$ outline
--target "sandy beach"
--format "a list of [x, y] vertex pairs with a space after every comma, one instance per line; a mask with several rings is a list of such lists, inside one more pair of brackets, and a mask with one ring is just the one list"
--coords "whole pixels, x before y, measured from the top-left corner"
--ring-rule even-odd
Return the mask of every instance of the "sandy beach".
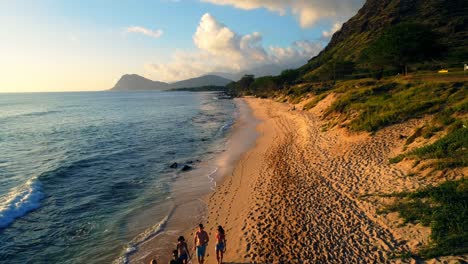
[[[213, 240], [216, 226], [223, 225], [227, 233], [227, 251], [225, 257], [225, 263], [363, 263], [408, 262], [416, 260], [402, 260], [391, 258], [395, 254], [410, 251], [415, 252], [419, 246], [428, 243], [430, 229], [419, 225], [400, 226], [401, 222], [396, 213], [384, 214], [377, 213], [388, 200], [376, 195], [415, 190], [430, 183], [430, 179], [408, 176], [409, 167], [403, 163], [396, 165], [389, 164], [388, 159], [401, 152], [404, 142], [403, 136], [408, 135], [425, 120], [415, 120], [386, 128], [373, 135], [364, 133], [354, 134], [341, 127], [325, 129], [321, 115], [334, 99], [332, 94], [310, 111], [296, 111], [290, 105], [262, 99], [245, 98], [255, 117], [262, 122], [256, 127], [259, 135], [254, 147], [243, 154], [232, 172], [228, 174], [207, 199], [207, 230]], [[428, 261], [431, 263], [466, 261], [466, 257], [446, 257]], [[208, 263], [216, 263], [213, 241], [208, 249]], [[192, 244], [193, 231], [186, 234]]]
[[[388, 159], [400, 153], [404, 145], [404, 138], [408, 136], [428, 118], [414, 120], [386, 128], [373, 135], [366, 133], [353, 133], [339, 126], [328, 128], [322, 114], [336, 98], [331, 94], [310, 111], [300, 111], [301, 105], [292, 106], [267, 99], [245, 98], [236, 100], [240, 113], [224, 152], [197, 170], [182, 174], [173, 186], [175, 207], [164, 225], [164, 232], [144, 242], [130, 258], [130, 263], [148, 263], [153, 257], [162, 263], [168, 262], [171, 249], [175, 248], [177, 237], [182, 234], [192, 249], [194, 232], [198, 223], [204, 223], [211, 240], [207, 250], [206, 263], [216, 263], [214, 242], [217, 225], [223, 225], [227, 235], [227, 249], [224, 263], [417, 263], [422, 260], [394, 258], [404, 252], [417, 252], [418, 248], [429, 243], [430, 228], [411, 224], [401, 226], [402, 222], [397, 213], [382, 214], [378, 212], [393, 199], [380, 195], [406, 191], [412, 191], [444, 179], [435, 179], [431, 177], [408, 177], [412, 167], [407, 163], [389, 164]], [[468, 258], [464, 256], [436, 258], [425, 262], [430, 263], [464, 263]]]

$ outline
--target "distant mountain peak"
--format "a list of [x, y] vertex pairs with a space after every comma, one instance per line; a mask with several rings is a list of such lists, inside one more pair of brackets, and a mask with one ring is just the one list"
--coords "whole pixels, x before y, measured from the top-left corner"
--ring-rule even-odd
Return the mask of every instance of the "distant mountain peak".
[[222, 77], [215, 75], [209, 74], [207, 75], [203, 75], [199, 77], [189, 79], [176, 82], [170, 84], [170, 89], [189, 88], [207, 86], [225, 86], [231, 82], [232, 82], [232, 80]]
[[161, 82], [156, 82], [148, 79], [142, 76], [135, 74], [124, 74], [115, 85], [111, 90], [114, 91], [138, 91], [159, 90], [163, 90], [167, 89], [168, 84]]
[[215, 75], [211, 74], [205, 75], [198, 77], [180, 81], [168, 84], [168, 83], [156, 81], [151, 80], [139, 75], [135, 74], [124, 74], [110, 91], [142, 91], [163, 90], [167, 90], [185, 88], [191, 88], [207, 86], [225, 86], [232, 81], [232, 80]]

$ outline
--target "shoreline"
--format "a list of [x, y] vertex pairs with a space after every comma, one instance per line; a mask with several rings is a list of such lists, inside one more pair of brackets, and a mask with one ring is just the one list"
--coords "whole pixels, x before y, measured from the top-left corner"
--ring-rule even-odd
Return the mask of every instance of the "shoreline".
[[[216, 185], [195, 200], [184, 203], [176, 210], [197, 212], [178, 225], [184, 227], [179, 233], [166, 236], [166, 247], [174, 245], [178, 235], [183, 234], [191, 250], [197, 223], [203, 223], [211, 239], [207, 249], [206, 263], [216, 263], [214, 238], [216, 227], [221, 224], [226, 231], [227, 249], [224, 259], [225, 263], [270, 263], [337, 262], [402, 263], [421, 260], [412, 258], [405, 260], [394, 258], [395, 254], [415, 251], [429, 242], [430, 228], [411, 224], [404, 226], [397, 213], [383, 214], [377, 213], [389, 199], [374, 195], [405, 191], [413, 191], [432, 183], [424, 180], [406, 177], [409, 168], [401, 164], [389, 164], [388, 159], [398, 153], [404, 144], [401, 135], [408, 135], [425, 120], [413, 120], [386, 128], [372, 136], [364, 133], [352, 133], [343, 128], [335, 127], [323, 132], [325, 122], [319, 117], [335, 98], [331, 95], [310, 111], [297, 111], [290, 105], [266, 99], [248, 98], [236, 99], [238, 104], [243, 104], [244, 114], [237, 119], [228, 141], [227, 149], [213, 160], [217, 170], [208, 174]], [[448, 256], [424, 261], [430, 263], [468, 261], [467, 256]], [[139, 259], [133, 259], [131, 263], [147, 263], [154, 254], [149, 254]], [[175, 222], [169, 222], [166, 232], [173, 232]], [[148, 243], [153, 252], [158, 248], [155, 243]], [[158, 262], [165, 262], [166, 258], [157, 258]]]
[[172, 255], [171, 251], [176, 245], [177, 239], [180, 235], [184, 235], [191, 248], [191, 239], [190, 232], [201, 222], [206, 222], [207, 212], [207, 203], [205, 197], [211, 194], [223, 180], [225, 176], [233, 170], [237, 162], [246, 150], [254, 143], [257, 136], [255, 132], [255, 126], [257, 122], [252, 116], [249, 106], [241, 99], [235, 99], [237, 117], [236, 115], [231, 131], [228, 135], [224, 146], [224, 150], [219, 153], [215, 153], [214, 157], [197, 164], [196, 169], [178, 174], [176, 179], [173, 184], [170, 201], [172, 205], [169, 215], [162, 221], [154, 224], [162, 230], [154, 234], [137, 245], [137, 249], [127, 251], [126, 257], [129, 263], [148, 263], [153, 258], [157, 259], [158, 263], [167, 263]]
[[[227, 249], [224, 259], [225, 263], [294, 263], [313, 262], [323, 263], [396, 262], [422, 261], [418, 259], [395, 259], [393, 255], [405, 252], [413, 252], [429, 242], [430, 229], [419, 224], [402, 226], [402, 221], [396, 213], [384, 214], [377, 213], [388, 200], [375, 194], [416, 190], [431, 183], [424, 180], [407, 177], [408, 168], [398, 164], [389, 164], [388, 159], [400, 151], [404, 143], [400, 136], [409, 134], [425, 120], [413, 120], [386, 128], [373, 135], [362, 133], [353, 133], [338, 127], [323, 131], [324, 122], [320, 117], [323, 112], [333, 101], [333, 95], [322, 101], [310, 111], [296, 111], [290, 105], [266, 99], [243, 98], [253, 111], [253, 115], [260, 121], [256, 128], [259, 135], [254, 146], [242, 155], [231, 174], [226, 175], [216, 191], [207, 197], [208, 217], [205, 225], [212, 241], [218, 224], [226, 229]], [[447, 256], [426, 261], [430, 263], [455, 263], [467, 261], [467, 256]], [[215, 263], [214, 243], [210, 243], [207, 252], [207, 263]]]

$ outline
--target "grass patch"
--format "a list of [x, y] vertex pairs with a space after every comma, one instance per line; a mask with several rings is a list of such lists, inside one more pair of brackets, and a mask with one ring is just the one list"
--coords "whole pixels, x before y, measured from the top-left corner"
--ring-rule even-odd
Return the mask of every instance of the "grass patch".
[[462, 166], [468, 166], [468, 129], [461, 126], [435, 142], [432, 144], [413, 150], [411, 154], [416, 156], [421, 159], [439, 159], [446, 160], [450, 163], [453, 163], [451, 167], [457, 163], [457, 167]]
[[400, 193], [393, 196], [404, 197], [386, 208], [384, 212], [398, 212], [403, 219], [405, 223], [418, 223], [431, 228], [431, 237], [432, 243], [426, 246], [420, 251], [420, 255], [426, 258], [430, 258], [438, 256], [464, 254], [468, 252], [468, 180], [467, 178], [456, 181], [448, 181], [436, 187], [430, 187], [411, 193]]
[[305, 110], [305, 111], [313, 108], [322, 100], [329, 94], [327, 93], [323, 93], [314, 97], [311, 101], [304, 105], [303, 110]]
[[460, 122], [454, 122], [454, 124], [458, 124], [456, 128], [451, 129], [447, 135], [441, 138], [432, 144], [417, 148], [407, 153], [399, 155], [389, 160], [390, 163], [398, 163], [406, 157], [415, 158], [419, 160], [427, 160], [434, 159], [438, 160], [434, 164], [436, 169], [440, 169], [462, 167], [466, 167], [468, 164], [468, 129]]
[[[466, 108], [466, 103], [468, 96], [468, 83], [430, 83], [426, 82], [422, 83], [409, 83], [387, 80], [367, 86], [362, 86], [363, 82], [347, 88], [347, 90], [342, 87], [336, 88], [344, 93], [328, 108], [328, 113], [334, 112], [338, 112], [346, 114], [350, 117], [349, 113], [360, 113], [350, 121], [349, 128], [355, 131], [365, 131], [374, 132], [384, 127], [394, 124], [400, 123], [413, 118], [419, 118], [425, 115], [438, 113], [451, 108], [462, 111]], [[453, 111], [439, 117], [442, 123], [449, 123], [454, 121], [450, 118]], [[431, 136], [429, 132], [426, 136]]]
[[442, 129], [442, 127], [436, 126], [430, 126], [425, 129], [423, 135], [422, 133], [423, 138], [428, 139], [432, 137], [435, 133], [441, 131]]

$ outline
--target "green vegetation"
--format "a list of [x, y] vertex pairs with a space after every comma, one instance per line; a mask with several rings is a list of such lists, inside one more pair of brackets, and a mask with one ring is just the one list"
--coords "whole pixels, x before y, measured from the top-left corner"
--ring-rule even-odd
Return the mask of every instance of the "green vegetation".
[[456, 181], [448, 181], [436, 187], [430, 187], [411, 193], [401, 193], [392, 195], [402, 198], [400, 200], [386, 208], [383, 212], [399, 212], [400, 216], [404, 219], [405, 223], [418, 223], [431, 228], [431, 235], [432, 243], [421, 250], [420, 255], [428, 258], [445, 255], [450, 255], [463, 254], [468, 252], [468, 180], [467, 178]]
[[370, 44], [363, 52], [364, 60], [369, 62], [374, 68], [378, 69], [379, 74], [377, 76], [379, 80], [382, 77], [386, 66], [400, 68], [400, 72], [407, 74], [408, 63], [417, 63], [441, 57], [444, 49], [439, 40], [440, 36], [434, 32], [428, 27], [420, 24], [410, 23], [401, 23], [387, 30], [375, 41]]
[[[445, 1], [441, 0], [413, 1], [375, 1], [366, 1], [361, 11], [343, 25], [342, 29], [335, 34], [326, 48], [317, 56], [313, 58], [300, 69], [305, 73], [301, 76], [303, 81], [319, 81], [324, 79], [333, 80], [333, 74], [330, 74], [334, 64], [344, 61], [356, 63], [352, 74], [346, 74], [345, 78], [379, 77], [379, 75], [388, 76], [404, 72], [399, 62], [386, 55], [395, 54], [407, 54], [405, 60], [413, 57], [413, 61], [409, 61], [412, 71], [429, 70], [436, 70], [442, 67], [447, 68], [461, 65], [468, 60], [468, 39], [466, 35], [468, 25], [466, 21], [466, 3], [462, 0]], [[433, 53], [421, 53], [414, 47], [431, 48], [438, 48], [432, 45], [434, 40], [438, 40], [439, 47], [445, 47], [442, 54], [435, 49]], [[374, 63], [383, 58], [385, 63], [389, 62], [399, 68], [390, 67], [383, 72], [379, 71], [381, 65]], [[365, 56], [365, 53], [369, 51], [369, 47], [374, 45], [377, 57]], [[433, 61], [434, 55], [442, 55], [437, 61]], [[388, 53], [377, 52], [379, 49], [384, 51], [388, 48]], [[415, 53], [406, 53], [411, 50], [415, 50]], [[403, 34], [391, 34], [398, 31]], [[432, 40], [430, 36], [437, 37]], [[416, 29], [421, 28], [421, 33]], [[408, 29], [406, 33], [404, 27]], [[416, 54], [418, 58], [412, 56]]]
[[389, 161], [393, 163], [400, 162], [404, 157], [416, 158], [420, 160], [436, 160], [433, 167], [437, 169], [453, 168], [458, 167], [464, 167], [468, 166], [468, 128], [460, 122], [456, 122], [454, 130], [450, 131], [447, 135], [439, 139], [432, 144], [417, 148], [407, 153], [397, 156]]
[[274, 96], [291, 85], [296, 82], [299, 77], [301, 73], [299, 70], [285, 70], [278, 76], [267, 76], [256, 78], [252, 75], [244, 75], [239, 81], [228, 84], [227, 88], [230, 93], [237, 96], [248, 95], [254, 95], [260, 97], [270, 97]]
[[303, 110], [308, 110], [313, 108], [314, 107], [329, 94], [325, 93], [323, 93], [316, 96], [310, 101], [308, 103], [304, 105]]
[[[337, 101], [333, 103], [328, 112], [328, 114], [335, 112], [341, 113], [352, 119], [348, 127], [355, 131], [365, 131], [374, 132], [386, 126], [402, 122], [414, 118], [418, 118], [428, 114], [434, 114], [451, 107], [459, 109], [461, 105], [468, 103], [468, 83], [429, 83], [425, 82], [417, 83], [409, 83], [393, 81], [389, 82], [374, 82], [364, 81], [356, 83], [354, 86], [333, 90], [337, 92], [342, 92]], [[357, 114], [356, 118], [351, 117]]]
[[[328, 94], [335, 93], [338, 98], [331, 106], [326, 114], [340, 113], [342, 117], [350, 121], [347, 125], [352, 131], [362, 131], [375, 132], [384, 127], [406, 121], [413, 118], [420, 118], [426, 115], [435, 114], [436, 123], [419, 131], [409, 138], [407, 144], [409, 144], [418, 137], [429, 138], [454, 122], [456, 115], [468, 113], [468, 82], [454, 75], [454, 81], [426, 81], [419, 76], [414, 80], [410, 78], [388, 78], [381, 80], [377, 80], [369, 78], [356, 80], [339, 81], [335, 84], [327, 82], [303, 83], [288, 85], [285, 77], [279, 76], [270, 76], [255, 78], [251, 75], [246, 75], [238, 82], [234, 82], [228, 85], [228, 90], [234, 95], [254, 95], [260, 97], [288, 97], [290, 103], [297, 103], [312, 95], [316, 97], [303, 108], [307, 110], [313, 107]], [[424, 78], [437, 79], [432, 76]]]
[[188, 88], [179, 88], [168, 90], [169, 91], [187, 91], [196, 92], [215, 91], [226, 91], [226, 87], [224, 86], [215, 86], [211, 85], [209, 86], [194, 87]]

